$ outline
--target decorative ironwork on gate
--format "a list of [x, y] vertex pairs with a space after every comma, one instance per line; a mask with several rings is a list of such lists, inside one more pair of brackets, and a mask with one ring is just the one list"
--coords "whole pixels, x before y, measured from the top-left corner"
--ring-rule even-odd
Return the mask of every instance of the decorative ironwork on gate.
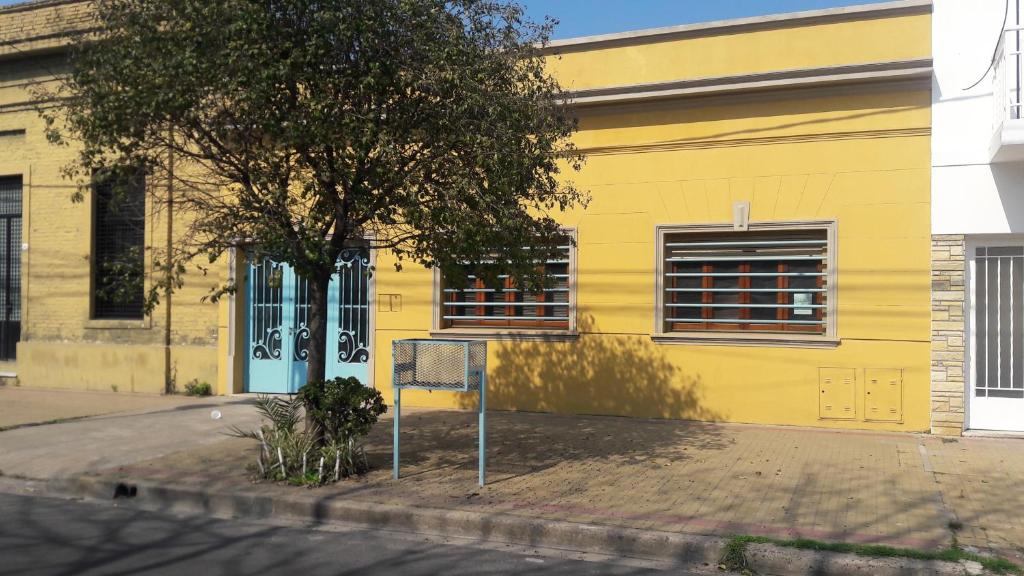
[[362, 247], [343, 249], [338, 261], [336, 281], [340, 296], [338, 300], [339, 312], [337, 347], [338, 361], [342, 363], [366, 363], [369, 358], [369, 288], [370, 258], [368, 248]]
[[281, 265], [268, 259], [252, 263], [250, 274], [252, 274], [252, 290], [250, 303], [251, 341], [251, 359], [256, 360], [276, 360], [281, 358], [283, 321], [283, 270]]
[[309, 284], [308, 279], [295, 275], [295, 294], [292, 345], [293, 360], [303, 362], [308, 360], [310, 341], [310, 332], [309, 323], [310, 315]]

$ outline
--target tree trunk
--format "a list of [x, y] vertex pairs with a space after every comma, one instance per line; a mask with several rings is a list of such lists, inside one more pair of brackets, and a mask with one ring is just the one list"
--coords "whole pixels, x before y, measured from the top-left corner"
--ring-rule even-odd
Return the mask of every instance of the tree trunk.
[[[307, 361], [307, 383], [322, 382], [326, 375], [327, 343], [327, 329], [328, 295], [331, 271], [309, 279], [308, 285], [310, 306], [308, 319], [309, 343]], [[307, 431], [314, 431], [314, 423], [307, 410], [305, 417], [305, 423]], [[315, 430], [314, 442], [319, 447], [323, 442], [322, 430]]]
[[309, 339], [307, 374], [307, 382], [324, 381], [326, 372], [328, 295], [331, 274], [329, 272], [309, 279]]

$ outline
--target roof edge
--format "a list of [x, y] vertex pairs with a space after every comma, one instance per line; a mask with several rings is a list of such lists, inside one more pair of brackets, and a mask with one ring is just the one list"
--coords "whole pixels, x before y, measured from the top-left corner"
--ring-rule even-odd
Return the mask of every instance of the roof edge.
[[676, 98], [805, 88], [822, 86], [888, 82], [918, 79], [930, 79], [932, 71], [932, 59], [922, 59], [863, 63], [859, 64], [784, 70], [731, 76], [698, 78], [643, 84], [625, 85], [586, 89], [570, 92], [566, 103], [575, 106], [587, 106], [615, 104]]
[[551, 41], [544, 48], [545, 52], [561, 52], [628, 44], [663, 41], [680, 37], [735, 32], [742, 29], [784, 27], [788, 25], [895, 16], [910, 13], [929, 13], [932, 9], [932, 0], [896, 0], [885, 2], [759, 16], [644, 29], [623, 32], [577, 37]]
[[29, 0], [27, 1], [18, 3], [7, 6], [0, 7], [0, 15], [28, 11], [41, 8], [86, 2], [88, 0]]

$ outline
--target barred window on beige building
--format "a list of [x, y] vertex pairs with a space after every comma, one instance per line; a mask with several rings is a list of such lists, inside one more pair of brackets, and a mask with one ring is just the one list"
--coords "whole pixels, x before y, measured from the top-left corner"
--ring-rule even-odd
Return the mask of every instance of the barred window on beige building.
[[145, 262], [145, 173], [140, 169], [128, 168], [93, 174], [93, 229], [92, 294], [91, 310], [93, 319], [135, 320], [144, 318]]
[[657, 232], [659, 281], [655, 338], [744, 339], [750, 340], [827, 342], [835, 339], [835, 235], [833, 222], [788, 222], [784, 223], [752, 223], [746, 231], [736, 231], [730, 225], [694, 226], [659, 226]]

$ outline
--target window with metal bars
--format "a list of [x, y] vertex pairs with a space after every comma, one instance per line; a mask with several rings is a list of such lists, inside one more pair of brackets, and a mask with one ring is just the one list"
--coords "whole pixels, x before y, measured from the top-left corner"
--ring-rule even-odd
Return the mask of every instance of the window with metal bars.
[[976, 397], [1024, 398], [1024, 327], [1020, 319], [1024, 317], [1024, 245], [1001, 246], [980, 246], [975, 249], [972, 276], [974, 291], [972, 306], [974, 310], [973, 342], [976, 353], [972, 359], [975, 381], [975, 393]]
[[572, 265], [574, 246], [567, 238], [565, 244], [558, 246], [559, 256], [539, 263], [547, 279], [545, 287], [538, 291], [522, 290], [512, 276], [500, 273], [491, 281], [467, 273], [461, 288], [455, 287], [454, 283], [441, 280], [441, 328], [497, 328], [570, 330], [573, 299], [574, 270]]
[[828, 276], [829, 236], [827, 228], [812, 229], [699, 232], [678, 231], [662, 234], [662, 329], [664, 333], [701, 331], [720, 332], [827, 334], [829, 321]]
[[145, 174], [139, 169], [120, 169], [95, 174], [93, 179], [94, 207], [94, 237], [92, 271], [93, 277], [93, 317], [99, 319], [141, 319], [144, 315], [144, 296], [145, 190]]
[[21, 285], [22, 196], [22, 176], [0, 177], [0, 360], [14, 360], [16, 356], [16, 346], [20, 339], [21, 315], [20, 289]]

